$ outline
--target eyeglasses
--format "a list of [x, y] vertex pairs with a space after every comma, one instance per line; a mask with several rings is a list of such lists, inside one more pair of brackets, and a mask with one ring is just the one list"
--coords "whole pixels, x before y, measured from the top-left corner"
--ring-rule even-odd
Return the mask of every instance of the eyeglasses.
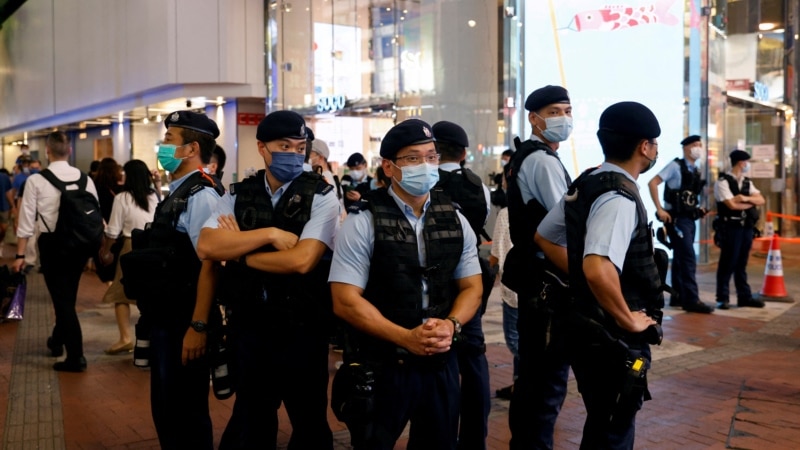
[[434, 164], [438, 163], [440, 159], [440, 154], [429, 154], [427, 155], [409, 155], [397, 157], [396, 156], [395, 161], [402, 160], [408, 165], [420, 165], [423, 161], [427, 163]]

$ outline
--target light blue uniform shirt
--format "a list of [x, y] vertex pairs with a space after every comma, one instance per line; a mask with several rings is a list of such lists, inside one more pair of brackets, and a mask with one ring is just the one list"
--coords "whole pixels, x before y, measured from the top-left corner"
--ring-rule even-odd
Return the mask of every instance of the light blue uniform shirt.
[[[535, 199], [549, 211], [554, 207], [566, 192], [568, 187], [565, 177], [565, 171], [563, 165], [559, 159], [552, 156], [543, 151], [536, 151], [525, 158], [517, 175], [517, 184], [520, 190], [523, 202], [527, 204], [531, 199]], [[532, 135], [530, 140], [542, 142], [537, 136]]]
[[[188, 234], [196, 251], [198, 238], [203, 225], [211, 214], [220, 197], [213, 187], [205, 187], [204, 188], [188, 198], [186, 210], [180, 215], [177, 223], [176, 230]], [[187, 178], [199, 170], [195, 170], [174, 181], [169, 184], [170, 193], [175, 192], [177, 188], [183, 184]]]
[[[347, 216], [338, 235], [328, 281], [344, 283], [356, 286], [363, 289], [367, 286], [375, 238], [372, 213], [368, 210], [363, 210], [356, 214], [352, 213]], [[453, 274], [453, 279], [460, 279], [481, 273], [477, 250], [477, 240], [465, 217], [461, 213], [457, 213], [462, 226], [464, 240], [459, 262]], [[423, 235], [425, 215], [430, 204], [430, 196], [425, 203], [422, 216], [418, 219], [414, 214], [412, 208], [401, 200], [390, 187], [388, 191], [411, 225], [415, 229], [419, 255], [419, 261], [422, 267], [426, 267], [426, 260], [425, 241]], [[423, 308], [428, 307], [427, 289], [423, 281]]]
[[[453, 162], [448, 162], [439, 164], [439, 169], [446, 172], [452, 172], [461, 168], [460, 164]], [[485, 198], [487, 207], [486, 210], [486, 217], [484, 221], [484, 226], [486, 220], [491, 210], [491, 202], [490, 198], [491, 194], [487, 186], [483, 183], [481, 183], [483, 188]]]
[[[659, 172], [658, 176], [662, 179], [666, 186], [671, 189], [676, 190], [680, 188], [682, 179], [680, 167], [680, 164], [673, 159], [670, 163], [669, 163]], [[664, 200], [664, 210], [672, 210], [672, 205], [668, 202]], [[695, 167], [693, 163], [686, 161], [687, 168], [691, 171], [694, 171]]]
[[[310, 239], [315, 239], [325, 244], [328, 248], [333, 249], [335, 236], [339, 226], [339, 205], [335, 194], [332, 189], [327, 195], [315, 194], [312, 202], [310, 219], [304, 227], [299, 240]], [[222, 215], [234, 215], [235, 196], [228, 192], [219, 199], [213, 212], [203, 226], [205, 228], [218, 228], [218, 218]], [[285, 183], [273, 194], [264, 175], [264, 182], [266, 190], [271, 195], [271, 201], [273, 209], [291, 184], [292, 181]]]
[[[624, 264], [626, 254], [638, 222], [638, 216], [636, 210], [636, 203], [630, 199], [612, 191], [600, 195], [592, 205], [587, 219], [585, 243], [583, 257], [592, 254], [608, 257], [620, 273]], [[556, 206], [550, 210], [539, 226], [538, 233], [547, 240], [563, 247], [567, 246], [564, 200], [563, 197]], [[618, 166], [605, 161], [591, 176], [605, 172], [615, 172], [620, 173], [630, 180], [636, 183], [634, 179], [628, 173]]]

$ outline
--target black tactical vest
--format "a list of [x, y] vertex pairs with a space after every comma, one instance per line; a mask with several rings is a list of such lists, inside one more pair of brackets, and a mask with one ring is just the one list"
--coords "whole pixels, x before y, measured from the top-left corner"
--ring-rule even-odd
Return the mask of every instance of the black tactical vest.
[[[533, 241], [533, 237], [539, 224], [548, 212], [542, 204], [536, 199], [529, 200], [527, 204], [523, 203], [522, 195], [517, 182], [518, 175], [524, 160], [532, 153], [538, 151], [544, 151], [551, 156], [558, 159], [558, 155], [547, 145], [540, 141], [527, 140], [521, 143], [518, 138], [514, 141], [517, 149], [509, 161], [510, 167], [507, 173], [507, 193], [510, 237], [515, 249], [519, 247], [526, 253], [538, 251]], [[563, 175], [568, 185], [572, 182], [565, 168]]]
[[675, 162], [679, 163], [681, 178], [681, 183], [679, 189], [672, 189], [665, 185], [664, 196], [664, 200], [670, 204], [671, 208], [670, 213], [676, 216], [696, 219], [700, 216], [699, 212], [698, 197], [706, 181], [701, 180], [699, 172], [696, 169], [690, 170], [684, 159], [675, 158]]
[[[517, 149], [509, 162], [510, 167], [507, 173], [507, 191], [509, 226], [509, 232], [513, 246], [507, 255], [504, 264], [502, 282], [508, 287], [521, 296], [526, 297], [532, 294], [533, 285], [531, 277], [537, 275], [540, 271], [536, 266], [539, 261], [536, 255], [540, 250], [533, 240], [536, 231], [539, 225], [548, 212], [546, 208], [535, 198], [530, 199], [527, 204], [523, 203], [522, 194], [517, 182], [519, 173], [524, 160], [531, 154], [537, 151], [543, 151], [558, 160], [558, 155], [548, 146], [540, 141], [529, 140], [522, 142], [516, 137], [515, 144]], [[567, 186], [572, 181], [562, 164], [563, 173]]]
[[436, 186], [444, 191], [460, 208], [461, 213], [465, 216], [477, 238], [478, 245], [480, 245], [483, 230], [487, 215], [487, 208], [486, 199], [481, 179], [473, 172], [465, 167], [451, 172], [439, 169], [439, 181]]
[[[754, 227], [760, 216], [758, 208], [754, 206], [746, 210], [732, 210], [723, 202], [717, 201], [717, 213], [719, 218], [728, 224], [746, 227]], [[727, 180], [731, 194], [734, 196], [741, 194], [741, 195], [750, 196], [750, 190], [751, 180], [745, 176], [740, 190], [736, 180], [733, 176], [727, 173], [720, 173], [719, 178]]]
[[[430, 192], [430, 204], [425, 214], [424, 232], [426, 259], [426, 267], [421, 267], [416, 233], [394, 200], [385, 188], [369, 192], [360, 202], [360, 210], [369, 209], [373, 216], [375, 235], [369, 278], [363, 296], [371, 303], [389, 320], [408, 329], [418, 326], [428, 317], [443, 318], [447, 316], [458, 293], [457, 282], [452, 278], [462, 253], [464, 240], [462, 226], [454, 207], [447, 196], [437, 189]], [[361, 350], [369, 354], [393, 355], [393, 344], [367, 339], [359, 339]], [[422, 283], [424, 279], [428, 289], [429, 305], [427, 309], [422, 308]]]
[[[580, 313], [599, 322], [614, 336], [625, 336], [629, 334], [618, 326], [611, 315], [605, 314], [589, 288], [583, 272], [583, 254], [585, 246], [586, 224], [591, 206], [600, 195], [612, 191], [636, 203], [638, 223], [628, 248], [620, 277], [621, 289], [626, 302], [631, 311], [646, 310], [649, 315], [663, 307], [663, 295], [661, 291], [661, 283], [653, 255], [652, 231], [646, 219], [646, 211], [642, 203], [636, 185], [622, 174], [614, 172], [606, 172], [590, 175], [596, 169], [589, 169], [582, 174], [570, 187], [565, 200], [565, 216], [567, 232], [567, 243], [570, 285], [575, 299], [575, 306]], [[635, 342], [636, 337], [628, 337]]]
[[134, 241], [134, 248], [161, 249], [168, 260], [162, 272], [168, 272], [169, 282], [169, 289], [161, 290], [151, 293], [161, 305], [155, 305], [161, 312], [160, 317], [166, 320], [175, 319], [179, 316], [186, 316], [186, 324], [191, 318], [196, 298], [196, 290], [201, 264], [189, 235], [176, 229], [180, 215], [185, 211], [190, 197], [206, 187], [213, 187], [219, 196], [224, 192], [221, 185], [199, 171], [191, 175], [176, 189], [167, 196], [156, 208], [153, 222], [148, 225], [146, 233], [146, 242], [140, 243]]
[[[330, 266], [331, 249], [328, 249], [316, 267], [306, 274], [277, 274], [259, 271], [244, 266], [236, 261], [227, 261], [223, 276], [224, 294], [227, 304], [238, 305], [244, 312], [257, 305], [275, 313], [275, 319], [300, 323], [312, 323], [316, 325], [331, 318], [332, 310], [327, 278]], [[290, 184], [273, 209], [271, 198], [266, 189], [264, 170], [260, 170], [257, 174], [230, 186], [230, 193], [235, 196], [234, 212], [239, 228], [243, 231], [274, 227], [300, 236], [306, 224], [310, 219], [312, 205], [315, 194], [326, 195], [334, 189], [320, 175], [310, 172], [304, 172]], [[273, 246], [265, 246], [257, 251], [275, 251]]]

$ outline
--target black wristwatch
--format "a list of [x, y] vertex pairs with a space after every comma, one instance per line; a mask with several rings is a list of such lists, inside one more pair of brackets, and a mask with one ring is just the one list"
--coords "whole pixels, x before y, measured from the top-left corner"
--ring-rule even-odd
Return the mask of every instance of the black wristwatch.
[[461, 322], [455, 317], [451, 316], [446, 318], [446, 320], [448, 320], [452, 322], [454, 326], [454, 335], [460, 334], [462, 329], [462, 325]]
[[206, 331], [207, 325], [204, 321], [198, 321], [200, 320], [196, 321], [192, 321], [190, 325], [196, 332], [201, 333]]
[[24, 259], [25, 257], [25, 255], [23, 254], [15, 254], [15, 259]]

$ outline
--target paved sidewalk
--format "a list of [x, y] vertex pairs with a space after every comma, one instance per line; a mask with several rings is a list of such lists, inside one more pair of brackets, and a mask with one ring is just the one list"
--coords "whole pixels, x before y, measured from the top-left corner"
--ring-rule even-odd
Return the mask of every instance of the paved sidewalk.
[[[708, 315], [690, 314], [668, 307], [664, 323], [665, 343], [654, 349], [654, 363], [650, 375], [650, 387], [654, 400], [646, 403], [637, 418], [636, 449], [796, 449], [800, 447], [800, 308], [796, 303], [769, 302], [765, 309], [737, 308]], [[133, 367], [131, 355], [107, 356], [102, 351], [118, 337], [112, 306], [99, 303], [105, 288], [91, 271], [83, 274], [78, 305], [89, 369], [83, 374], [55, 373], [50, 366], [57, 360], [46, 355], [45, 340], [52, 328], [53, 314], [42, 277], [36, 272], [30, 274], [24, 321], [0, 324], [0, 405], [0, 432], [3, 449], [43, 448], [48, 449], [142, 449], [159, 448], [149, 411], [149, 372]], [[488, 346], [492, 391], [511, 383], [511, 357], [503, 342], [500, 305], [496, 288], [484, 320]], [[556, 449], [578, 449], [585, 411], [573, 380], [556, 431]], [[508, 446], [507, 401], [493, 399], [488, 448], [505, 450]], [[800, 300], [800, 246], [783, 245], [784, 279], [789, 293]], [[229, 416], [234, 399], [219, 401], [211, 397], [211, 407], [217, 443]], [[699, 266], [698, 278], [704, 302], [713, 302], [716, 264]], [[749, 271], [751, 285], [756, 292], [763, 286], [765, 257], [751, 257]], [[347, 431], [330, 413], [337, 449], [350, 449]], [[286, 448], [291, 427], [282, 409], [279, 448]], [[333, 375], [340, 354], [330, 352], [330, 370]]]

